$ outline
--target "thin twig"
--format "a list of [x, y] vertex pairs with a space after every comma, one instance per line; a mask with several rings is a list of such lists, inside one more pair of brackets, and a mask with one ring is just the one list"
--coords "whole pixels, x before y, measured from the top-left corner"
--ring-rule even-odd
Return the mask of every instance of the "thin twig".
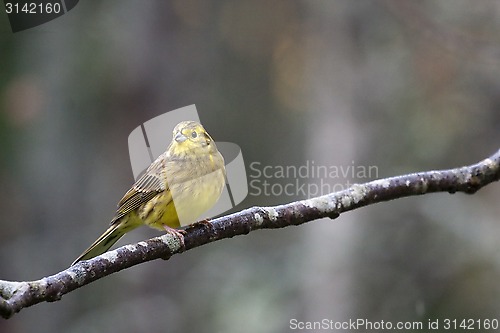
[[254, 207], [223, 217], [194, 224], [186, 228], [183, 248], [180, 239], [170, 233], [165, 235], [130, 245], [124, 246], [87, 261], [83, 261], [56, 274], [34, 281], [13, 282], [0, 280], [0, 316], [8, 318], [22, 309], [44, 301], [50, 302], [60, 300], [63, 295], [96, 280], [129, 267], [159, 258], [168, 259], [173, 255], [219, 240], [245, 234], [258, 229], [271, 229], [303, 224], [321, 218], [337, 218], [341, 213], [372, 204], [410, 196], [436, 192], [461, 192], [472, 194], [489, 183], [500, 180], [500, 149], [492, 156], [476, 164], [456, 169], [423, 172], [372, 181], [364, 184], [356, 184], [345, 190], [318, 197], [273, 207]]

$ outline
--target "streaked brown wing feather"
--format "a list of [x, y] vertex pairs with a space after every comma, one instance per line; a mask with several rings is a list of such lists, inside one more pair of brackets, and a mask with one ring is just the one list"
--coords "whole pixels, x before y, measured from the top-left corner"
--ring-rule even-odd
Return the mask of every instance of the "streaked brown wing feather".
[[137, 181], [118, 203], [118, 207], [115, 215], [111, 222], [112, 225], [118, 220], [141, 206], [144, 203], [150, 200], [158, 194], [166, 190], [165, 184], [158, 175], [152, 175], [147, 173], [137, 180]]

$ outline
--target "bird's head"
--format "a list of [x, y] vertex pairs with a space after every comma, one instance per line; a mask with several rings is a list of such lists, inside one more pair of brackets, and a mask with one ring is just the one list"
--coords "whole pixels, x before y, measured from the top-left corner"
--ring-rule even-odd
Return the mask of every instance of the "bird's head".
[[175, 126], [173, 133], [173, 138], [171, 146], [172, 153], [177, 154], [187, 153], [190, 151], [197, 151], [204, 150], [209, 151], [216, 149], [214, 141], [201, 124], [194, 121], [184, 121]]

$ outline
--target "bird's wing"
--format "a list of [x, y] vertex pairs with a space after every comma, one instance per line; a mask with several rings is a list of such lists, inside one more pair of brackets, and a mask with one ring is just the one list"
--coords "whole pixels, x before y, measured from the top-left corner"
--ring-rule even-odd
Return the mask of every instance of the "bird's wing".
[[158, 194], [166, 190], [167, 186], [163, 180], [161, 179], [159, 174], [150, 174], [146, 172], [143, 176], [142, 175], [120, 201], [115, 215], [111, 222], [112, 225], [118, 220], [136, 209], [146, 202], [150, 200]]

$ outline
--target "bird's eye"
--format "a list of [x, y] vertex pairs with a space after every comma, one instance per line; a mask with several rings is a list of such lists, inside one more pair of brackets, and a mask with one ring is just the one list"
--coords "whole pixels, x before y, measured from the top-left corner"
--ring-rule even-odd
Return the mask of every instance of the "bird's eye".
[[191, 137], [194, 138], [195, 138], [199, 135], [196, 134], [198, 133], [194, 131], [191, 133]]

